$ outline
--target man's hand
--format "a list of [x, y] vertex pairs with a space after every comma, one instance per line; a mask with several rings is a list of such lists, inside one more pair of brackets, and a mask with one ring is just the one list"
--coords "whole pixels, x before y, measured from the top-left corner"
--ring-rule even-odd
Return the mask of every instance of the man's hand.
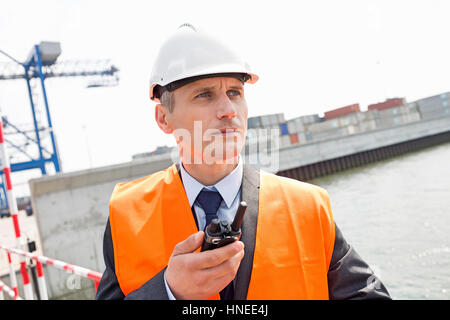
[[202, 252], [193, 252], [197, 249], [201, 247], [204, 236], [204, 231], [199, 231], [176, 245], [169, 261], [165, 274], [167, 283], [176, 299], [188, 299], [195, 300], [206, 299], [216, 294], [226, 287], [234, 279], [244, 254], [244, 244], [240, 241], [236, 241], [223, 247]]

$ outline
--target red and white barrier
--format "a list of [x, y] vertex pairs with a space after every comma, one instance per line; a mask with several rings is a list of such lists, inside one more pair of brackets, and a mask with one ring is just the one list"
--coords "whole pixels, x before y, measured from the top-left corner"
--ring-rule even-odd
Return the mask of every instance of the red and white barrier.
[[21, 298], [17, 295], [15, 291], [8, 287], [5, 283], [0, 280], [0, 300], [4, 300], [3, 291], [4, 291], [12, 298], [16, 300], [22, 300], [22, 298]]
[[10, 276], [10, 281], [12, 288], [13, 292], [15, 292], [15, 296], [18, 296], [18, 291], [16, 274], [13, 266], [11, 256], [9, 252], [6, 252], [9, 266]]
[[21, 250], [13, 248], [9, 248], [4, 246], [0, 244], [0, 249], [3, 249], [10, 253], [12, 253], [35, 260], [36, 262], [40, 262], [54, 267], [65, 271], [71, 273], [93, 280], [95, 284], [95, 288], [97, 289], [99, 283], [102, 277], [102, 273], [94, 271], [81, 267], [64, 262], [59, 260], [53, 259], [47, 257], [34, 254]]
[[[18, 215], [18, 209], [16, 199], [13, 190], [11, 179], [11, 172], [9, 158], [6, 148], [5, 143], [3, 129], [3, 124], [2, 115], [0, 111], [0, 150], [1, 162], [5, 179], [7, 192], [7, 198], [10, 211], [13, 222], [14, 229], [17, 243], [17, 247], [24, 248], [25, 245], [22, 240], [19, 224]], [[27, 271], [25, 258], [22, 255], [20, 258], [20, 269], [23, 282], [24, 291], [25, 295], [25, 299], [30, 300], [34, 300], [33, 290], [31, 285], [29, 276]]]

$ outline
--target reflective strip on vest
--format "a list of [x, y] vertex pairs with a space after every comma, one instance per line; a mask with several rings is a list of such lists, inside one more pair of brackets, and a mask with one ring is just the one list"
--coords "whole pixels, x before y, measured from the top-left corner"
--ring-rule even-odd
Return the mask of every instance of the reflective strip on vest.
[[[328, 299], [327, 274], [334, 246], [334, 227], [328, 194], [320, 187], [260, 171], [260, 188], [256, 238], [253, 265], [247, 299]], [[167, 265], [175, 245], [198, 231], [183, 185], [179, 177], [176, 166], [173, 166], [144, 178], [116, 185], [110, 200], [109, 211], [115, 263], [115, 271], [121, 289], [125, 295], [139, 288], [163, 269]], [[209, 299], [220, 299], [218, 293]]]

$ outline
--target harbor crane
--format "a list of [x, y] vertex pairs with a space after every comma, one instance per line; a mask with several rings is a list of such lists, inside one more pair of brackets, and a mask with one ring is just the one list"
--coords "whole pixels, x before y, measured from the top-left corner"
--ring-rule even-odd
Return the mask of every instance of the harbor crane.
[[[11, 170], [13, 172], [36, 169], [40, 169], [42, 176], [47, 174], [46, 164], [51, 163], [56, 173], [62, 171], [55, 134], [53, 128], [45, 83], [45, 79], [50, 78], [75, 77], [84, 77], [95, 78], [86, 87], [91, 88], [117, 85], [119, 81], [118, 68], [111, 64], [109, 60], [79, 60], [57, 61], [61, 53], [61, 46], [59, 42], [42, 41], [32, 47], [26, 61], [20, 62], [0, 49], [0, 53], [9, 58], [13, 62], [0, 63], [0, 81], [25, 80], [27, 85], [27, 89], [31, 110], [33, 125], [25, 127], [24, 125], [12, 123], [5, 115], [2, 119], [5, 130], [5, 141], [10, 149], [12, 149]], [[4, 180], [3, 170], [0, 170], [2, 179], [0, 183], [0, 215], [9, 212]], [[43, 112], [45, 120], [39, 119]], [[39, 107], [43, 101], [43, 107]]]

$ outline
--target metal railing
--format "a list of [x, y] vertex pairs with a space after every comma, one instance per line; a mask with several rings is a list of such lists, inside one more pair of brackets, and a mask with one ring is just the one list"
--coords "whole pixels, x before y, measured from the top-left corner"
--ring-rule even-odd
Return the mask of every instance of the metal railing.
[[96, 291], [102, 277], [102, 273], [68, 263], [58, 260], [49, 258], [45, 256], [35, 254], [14, 248], [9, 248], [1, 244], [0, 245], [0, 249], [6, 250], [8, 257], [8, 261], [10, 265], [10, 277], [12, 286], [16, 296], [18, 295], [17, 282], [15, 279], [15, 272], [11, 260], [10, 254], [15, 254], [24, 258], [28, 258], [36, 261], [37, 266], [38, 281], [37, 285], [38, 285], [40, 296], [42, 300], [48, 300], [47, 288], [43, 272], [42, 263], [70, 273], [93, 280]]

